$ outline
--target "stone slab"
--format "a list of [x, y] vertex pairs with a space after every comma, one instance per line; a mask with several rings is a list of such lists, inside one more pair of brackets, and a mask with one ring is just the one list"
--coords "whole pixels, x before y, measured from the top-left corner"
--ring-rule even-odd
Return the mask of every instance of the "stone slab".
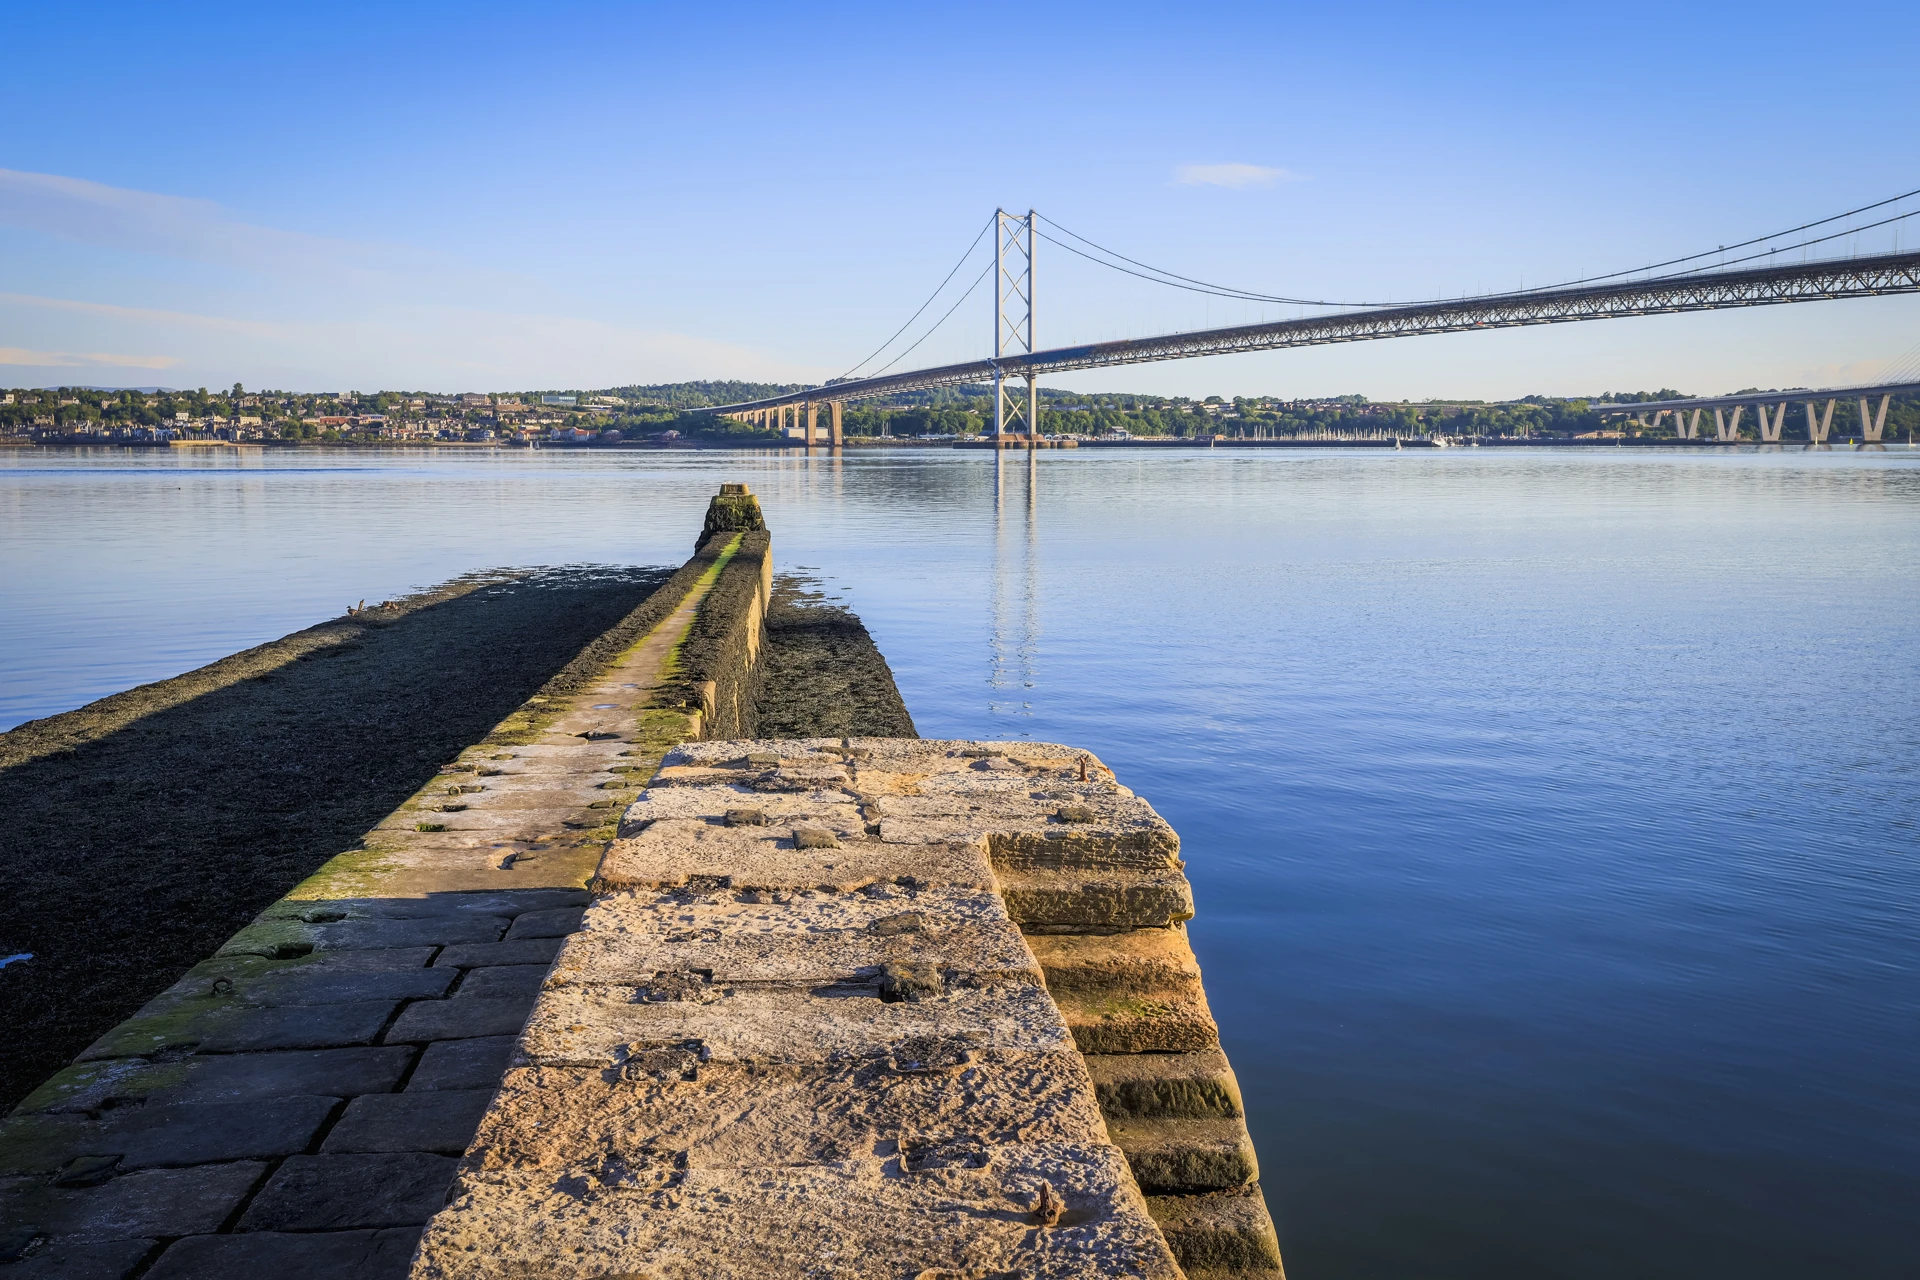
[[217, 1231], [255, 1186], [268, 1167], [263, 1163], [243, 1161], [180, 1169], [152, 1169], [122, 1174], [93, 1187], [64, 1188], [41, 1178], [11, 1180], [0, 1185], [0, 1220], [9, 1230], [26, 1229], [55, 1239], [128, 1240]]
[[1163, 927], [1192, 918], [1194, 909], [1191, 887], [1181, 873], [1173, 872], [1158, 875], [1121, 871], [1002, 870], [998, 880], [1010, 915], [1024, 927], [1068, 931], [1119, 930]]
[[610, 896], [591, 910], [586, 929], [568, 940], [549, 977], [549, 985], [637, 984], [659, 972], [702, 972], [714, 983], [756, 982], [813, 985], [871, 979], [886, 963], [927, 962], [972, 985], [1038, 984], [1040, 972], [996, 894], [980, 890], [872, 885], [857, 893], [746, 890], [705, 894], [637, 892]]
[[216, 954], [223, 955], [259, 955], [275, 958], [289, 958], [315, 951], [370, 950], [498, 941], [512, 922], [505, 917], [462, 913], [411, 919], [355, 919], [315, 924], [297, 918], [259, 920], [236, 933]]
[[[845, 1280], [982, 1277], [1015, 1273], [1030, 1280], [1107, 1277], [1177, 1280], [1179, 1271], [1112, 1147], [1035, 1145], [994, 1148], [982, 1167], [966, 1167], [967, 1161], [891, 1178], [877, 1164], [738, 1170], [652, 1168], [614, 1172], [612, 1186], [595, 1179], [461, 1175], [451, 1205], [428, 1225], [412, 1274], [416, 1280], [489, 1280], [538, 1275], [548, 1280], [617, 1276], [773, 1280], [830, 1275]], [[1030, 1213], [1043, 1179], [1065, 1203], [1066, 1212], [1056, 1227], [1037, 1229]]]
[[997, 884], [982, 841], [972, 844], [892, 844], [864, 837], [864, 826], [845, 822], [830, 828], [843, 837], [839, 849], [798, 850], [789, 828], [720, 826], [696, 820], [657, 820], [638, 836], [616, 840], [603, 858], [595, 884], [602, 891], [699, 885], [723, 888], [782, 890], [813, 888], [843, 892], [907, 877], [926, 883], [986, 889]]
[[492, 1089], [470, 1090], [435, 1090], [364, 1096], [354, 1100], [328, 1134], [322, 1146], [323, 1154], [425, 1152], [456, 1156], [466, 1149], [492, 1096]]
[[[452, 1156], [407, 1152], [403, 1153], [295, 1155], [288, 1158], [253, 1199], [236, 1229], [240, 1231], [315, 1231], [421, 1225], [444, 1205], [457, 1161]], [[199, 1227], [182, 1233], [213, 1231], [215, 1227]]]
[[146, 1274], [147, 1280], [326, 1280], [398, 1280], [406, 1275], [419, 1233], [417, 1226], [387, 1229], [316, 1233], [256, 1233], [192, 1236], [174, 1242]]
[[564, 941], [564, 937], [549, 937], [508, 942], [459, 944], [446, 947], [433, 960], [435, 968], [448, 967], [474, 968], [497, 965], [550, 964]]
[[1280, 1273], [1281, 1261], [1276, 1232], [1257, 1184], [1235, 1190], [1188, 1196], [1152, 1196], [1147, 1199], [1148, 1208], [1190, 1280], [1194, 1271]]
[[238, 1103], [118, 1108], [100, 1120], [74, 1114], [41, 1114], [10, 1117], [0, 1123], [0, 1175], [54, 1173], [79, 1156], [118, 1156], [121, 1170], [279, 1157], [304, 1149], [340, 1102], [332, 1097], [284, 1097]]
[[339, 918], [400, 920], [457, 917], [511, 917], [523, 912], [586, 904], [590, 895], [579, 887], [491, 888], [350, 898], [303, 896], [302, 888], [264, 909], [260, 920], [297, 919], [316, 924], [337, 923]]
[[268, 1006], [307, 1005], [439, 997], [450, 984], [450, 976], [426, 967], [426, 949], [403, 949], [402, 955], [423, 957], [409, 964], [373, 967], [364, 960], [385, 956], [384, 952], [321, 952], [296, 960], [278, 961], [256, 956], [228, 956], [202, 962], [143, 1009], [143, 1013], [192, 1006], [197, 1000], [224, 999], [240, 1005]]
[[1224, 1054], [1215, 1048], [1185, 1053], [1142, 1053], [1119, 1055], [1086, 1055], [1085, 1064], [1094, 1084], [1103, 1114], [1112, 1119], [1225, 1119], [1244, 1115], [1238, 1083]]
[[124, 1280], [151, 1251], [156, 1240], [118, 1240], [108, 1241], [56, 1240], [35, 1243], [29, 1254], [7, 1265], [4, 1274], [8, 1280]]
[[513, 1034], [520, 1030], [533, 1003], [532, 996], [511, 997], [482, 997], [417, 1002], [405, 1008], [385, 1035], [384, 1043], [422, 1042]]
[[816, 822], [827, 815], [839, 815], [844, 822], [848, 808], [859, 810], [859, 799], [852, 789], [834, 788], [792, 792], [765, 792], [735, 782], [724, 785], [648, 787], [622, 814], [622, 836], [635, 835], [649, 823], [659, 820], [694, 820], [720, 824], [730, 809], [761, 809], [769, 825], [790, 826], [797, 822]]
[[583, 912], [582, 907], [567, 907], [525, 913], [516, 917], [506, 935], [507, 941], [517, 941], [534, 938], [563, 937], [578, 930]]
[[309, 1006], [250, 1007], [229, 1000], [211, 999], [187, 1003], [156, 1014], [139, 1014], [116, 1027], [80, 1055], [80, 1061], [148, 1056], [170, 1048], [222, 1053], [250, 1053], [274, 1050], [326, 1048], [369, 1044], [375, 1040], [399, 1004], [395, 999]]
[[1034, 936], [1029, 939], [1029, 947], [1045, 971], [1050, 991], [1079, 990], [1107, 993], [1123, 991], [1140, 992], [1199, 991], [1202, 975], [1182, 925], [1168, 928], [1146, 928], [1111, 934]]
[[499, 1084], [511, 1058], [515, 1037], [504, 1035], [437, 1042], [428, 1045], [406, 1086], [408, 1092], [432, 1090], [491, 1089]]
[[394, 1090], [415, 1053], [406, 1046], [394, 1046], [188, 1057], [175, 1062], [151, 1063], [140, 1058], [81, 1062], [58, 1073], [20, 1104], [19, 1112], [89, 1112], [136, 1103], [163, 1104], [236, 1102], [274, 1097], [304, 1095], [343, 1097]]
[[466, 975], [455, 995], [455, 999], [491, 998], [524, 1000], [529, 1008], [552, 966], [545, 964], [495, 966], [476, 969]]
[[935, 1041], [982, 1049], [1049, 1051], [1070, 1047], [1070, 1041], [1043, 989], [1015, 987], [957, 991], [919, 1002], [885, 1002], [875, 996], [826, 994], [776, 989], [717, 989], [706, 998], [652, 1001], [638, 999], [635, 988], [560, 988], [545, 992], [528, 1021], [516, 1057], [517, 1065], [612, 1067], [626, 1062], [634, 1048], [698, 1043], [705, 1061], [811, 1064], [877, 1056], [904, 1042]]
[[338, 1105], [338, 1100], [330, 1097], [266, 1098], [242, 1103], [146, 1107], [106, 1123], [104, 1138], [122, 1154], [122, 1167], [129, 1170], [155, 1166], [180, 1166], [230, 1160], [274, 1158], [305, 1150]]
[[1236, 1119], [1192, 1119], [1108, 1120], [1109, 1137], [1125, 1153], [1138, 1185], [1147, 1192], [1188, 1194], [1228, 1189], [1255, 1182], [1259, 1165], [1243, 1120]]
[[469, 1150], [466, 1168], [572, 1170], [598, 1178], [611, 1160], [632, 1166], [667, 1158], [682, 1168], [752, 1168], [879, 1159], [898, 1175], [903, 1143], [910, 1170], [924, 1148], [958, 1142], [984, 1147], [1021, 1143], [1105, 1144], [1105, 1127], [1093, 1102], [1078, 1054], [1068, 1051], [1037, 1053], [984, 1050], [953, 1069], [903, 1072], [876, 1058], [823, 1066], [654, 1061], [655, 1071], [582, 1068], [526, 1068], [509, 1071]]
[[1080, 1051], [1087, 1054], [1181, 1054], [1218, 1047], [1218, 1030], [1199, 985], [1188, 988], [1169, 991], [1136, 991], [1096, 992], [1076, 989], [1056, 990], [1053, 998]]

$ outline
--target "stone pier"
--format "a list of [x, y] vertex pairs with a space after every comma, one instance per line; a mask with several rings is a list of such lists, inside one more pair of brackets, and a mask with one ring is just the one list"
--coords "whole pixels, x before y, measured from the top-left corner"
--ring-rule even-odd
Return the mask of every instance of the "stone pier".
[[1061, 745], [865, 736], [755, 738], [772, 671], [809, 689], [774, 718], [821, 716], [818, 689], [846, 690], [836, 715], [912, 734], [898, 694], [854, 619], [808, 649], [842, 665], [816, 673], [792, 657], [768, 664], [771, 546], [756, 502], [740, 485], [715, 499], [695, 557], [593, 650], [592, 664], [518, 708], [401, 807], [0, 1120], [0, 1280], [126, 1278], [759, 1277], [1279, 1277], [1281, 1264], [1241, 1109], [1184, 929], [1194, 910], [1175, 832], [1092, 753]]

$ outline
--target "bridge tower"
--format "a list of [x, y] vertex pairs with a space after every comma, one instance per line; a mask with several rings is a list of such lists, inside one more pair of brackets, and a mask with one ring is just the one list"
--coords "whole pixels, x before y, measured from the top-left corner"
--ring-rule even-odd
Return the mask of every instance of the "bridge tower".
[[994, 370], [994, 443], [997, 448], [1018, 423], [1031, 449], [1037, 436], [1037, 386], [1032, 371], [1025, 373], [1025, 399], [1008, 390], [1006, 375], [999, 362], [1008, 355], [1034, 353], [1034, 261], [1035, 215], [1031, 209], [1023, 218], [997, 209], [993, 362]]

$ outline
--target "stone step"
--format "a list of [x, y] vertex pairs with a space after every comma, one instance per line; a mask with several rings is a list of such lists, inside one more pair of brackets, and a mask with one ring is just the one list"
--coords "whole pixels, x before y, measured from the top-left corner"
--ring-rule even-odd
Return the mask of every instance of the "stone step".
[[1275, 1231], [1258, 1184], [1227, 1191], [1185, 1196], [1148, 1196], [1148, 1211], [1160, 1227], [1189, 1280], [1251, 1280], [1255, 1277], [1283, 1277], [1283, 1270]]
[[1202, 991], [1195, 990], [1101, 993], [1068, 990], [1053, 992], [1054, 999], [1081, 1053], [1094, 1055], [1181, 1054], [1218, 1047], [1218, 1032]]
[[1001, 891], [1010, 916], [1029, 933], [1092, 933], [1163, 927], [1192, 918], [1195, 913], [1191, 888], [1183, 874], [1177, 871], [1161, 872], [997, 869]]
[[1111, 992], [1201, 988], [1201, 973], [1182, 925], [1105, 934], [1039, 934], [1028, 937], [1028, 945], [1046, 973], [1049, 989]]
[[1108, 1120], [1109, 1139], [1124, 1152], [1141, 1189], [1150, 1194], [1190, 1194], [1231, 1189], [1252, 1183], [1258, 1176], [1257, 1157], [1243, 1120], [1237, 1118], [1199, 1119]]
[[1243, 1116], [1241, 1095], [1226, 1056], [1215, 1047], [1188, 1053], [1090, 1054], [1083, 1056], [1104, 1115], [1110, 1120], [1191, 1119], [1229, 1119]]

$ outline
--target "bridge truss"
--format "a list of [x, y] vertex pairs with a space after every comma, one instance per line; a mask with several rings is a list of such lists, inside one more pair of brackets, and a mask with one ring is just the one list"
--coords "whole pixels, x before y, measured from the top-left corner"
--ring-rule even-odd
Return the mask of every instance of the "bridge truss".
[[[999, 389], [1009, 379], [1112, 366], [1410, 336], [1920, 292], [1920, 250], [1742, 270], [1698, 272], [1632, 282], [1476, 296], [1453, 300], [1338, 312], [1296, 319], [1043, 350], [997, 354], [995, 358], [828, 384], [818, 388], [716, 408], [717, 412], [735, 417], [766, 416], [790, 406], [848, 402], [946, 386], [993, 382]], [[1030, 240], [1026, 298], [1031, 299]]]

